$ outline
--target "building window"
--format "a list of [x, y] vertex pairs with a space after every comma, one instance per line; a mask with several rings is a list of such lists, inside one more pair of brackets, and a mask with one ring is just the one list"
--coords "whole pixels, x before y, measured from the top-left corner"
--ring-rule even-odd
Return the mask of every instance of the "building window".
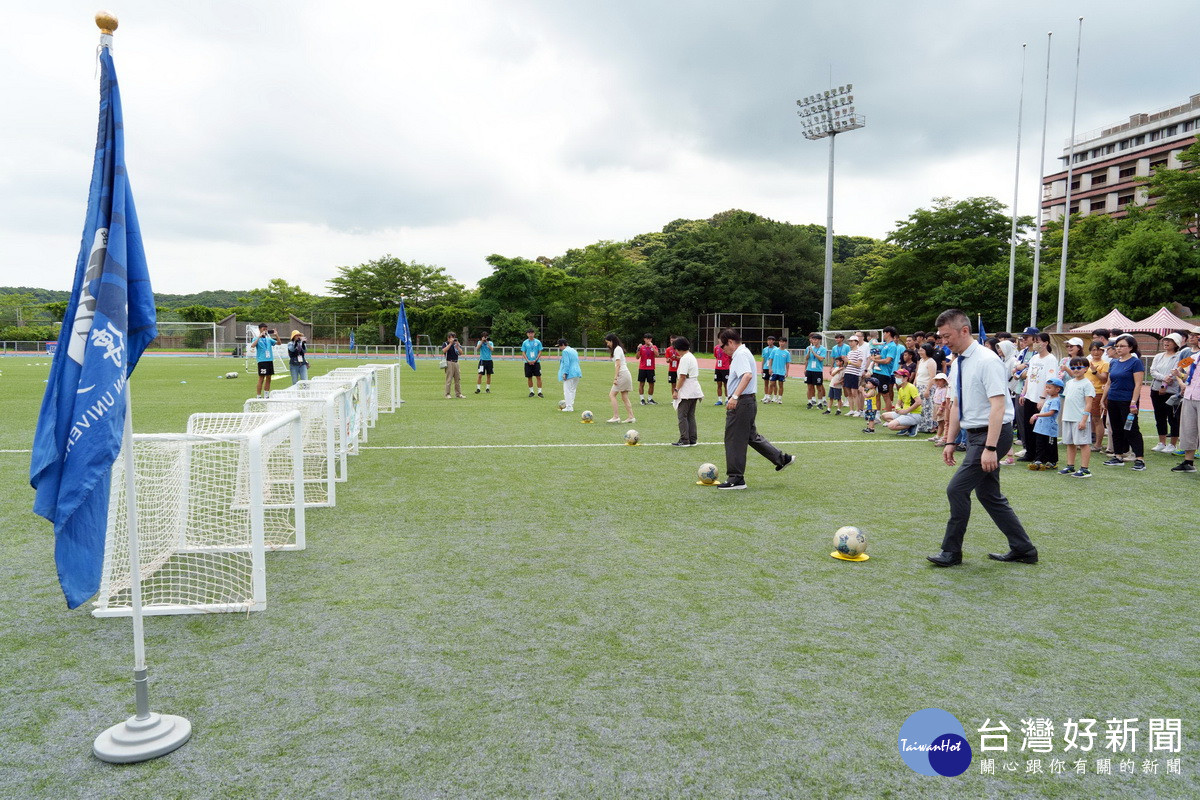
[[1163, 159], [1150, 162], [1150, 168], [1151, 172], [1160, 167], [1166, 168], [1168, 163], [1168, 159], [1164, 158]]
[[1131, 192], [1131, 194], [1120, 195], [1117, 200], [1117, 205], [1118, 209], [1124, 208], [1133, 203], [1134, 196]]
[[1183, 131], [1186, 132], [1193, 130], [1195, 124], [1195, 120], [1188, 120], [1183, 123]]
[[1123, 139], [1119, 144], [1119, 149], [1123, 151], [1130, 147], [1130, 139]]
[[1080, 187], [1080, 181], [1077, 179], [1071, 182], [1071, 191], [1077, 191]]
[[1091, 213], [1095, 213], [1104, 212], [1106, 209], [1106, 200], [1102, 199], [1093, 199], [1089, 208]]
[[1088, 155], [1086, 152], [1082, 152], [1074, 154], [1073, 159], [1073, 163], [1079, 163], [1087, 159]]
[[1161, 137], [1162, 133], [1161, 131], [1153, 131], [1149, 133], [1149, 140], [1153, 142], [1153, 141], [1157, 141]]
[[1144, 134], [1143, 135], [1139, 135], [1133, 139], [1133, 144], [1136, 146], [1140, 146], [1145, 144], [1146, 138]]
[[1097, 186], [1107, 184], [1107, 172], [1092, 173], [1091, 180], [1092, 186]]
[[1166, 128], [1163, 135], [1169, 137], [1177, 135], [1178, 131], [1178, 125], [1171, 125]]
[[1115, 144], [1109, 144], [1104, 148], [1104, 152], [1106, 155], [1115, 152], [1116, 146]]
[[1136, 166], [1129, 166], [1120, 169], [1119, 175], [1119, 179], [1125, 179], [1133, 177], [1136, 175]]
[[1072, 216], [1078, 214], [1079, 208], [1077, 204], [1076, 205], [1072, 205], [1069, 212]]

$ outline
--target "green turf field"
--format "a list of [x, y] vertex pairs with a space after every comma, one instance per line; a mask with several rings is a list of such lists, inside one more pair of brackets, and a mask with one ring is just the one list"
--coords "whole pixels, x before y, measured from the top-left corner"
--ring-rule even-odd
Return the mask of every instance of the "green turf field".
[[[923, 560], [937, 551], [948, 510], [943, 491], [950, 472], [925, 440], [860, 434], [861, 421], [804, 411], [796, 381], [784, 407], [759, 406], [759, 429], [801, 460], [782, 474], [751, 452], [745, 492], [721, 492], [694, 484], [696, 466], [708, 460], [723, 468], [722, 408], [699, 408], [701, 447], [663, 447], [677, 436], [672, 407], [635, 408], [645, 446], [620, 445], [626, 425], [580, 424], [578, 415], [557, 412], [558, 383], [548, 376], [546, 400], [528, 399], [518, 362], [499, 362], [492, 394], [445, 401], [433, 361], [402, 375], [404, 407], [381, 418], [330, 509], [309, 509], [307, 551], [267, 554], [268, 609], [262, 613], [147, 618], [146, 637], [154, 710], [189, 717], [193, 740], [170, 756], [136, 766], [110, 766], [90, 756], [92, 738], [133, 711], [130, 622], [67, 611], [54, 574], [51, 526], [32, 514], [27, 452], [0, 452], [3, 612], [0, 616], [0, 798], [130, 797], [847, 797], [1198, 797], [1200, 707], [1196, 583], [1196, 476], [1169, 473], [1177, 459], [1150, 452], [1145, 473], [1094, 466], [1090, 482], [1005, 467], [1005, 488], [1042, 554], [1036, 567], [987, 561], [1005, 543], [977, 505], [961, 568], [940, 571]], [[254, 379], [217, 380], [240, 360], [145, 358], [133, 378], [135, 431], [182, 431], [192, 411], [239, 411]], [[960, 778], [925, 777], [910, 771], [897, 752], [898, 729], [910, 713], [940, 707], [961, 719], [976, 759]], [[28, 449], [49, 365], [44, 359], [0, 358], [0, 450]], [[1077, 752], [1064, 752], [1062, 723], [1083, 716], [1100, 720], [1085, 776], [1074, 774]], [[830, 559], [832, 532], [842, 524], [860, 525], [870, 536], [870, 562], [852, 564]], [[576, 408], [607, 418], [608, 364], [586, 362]], [[1149, 752], [1149, 718], [1182, 719], [1182, 752]], [[1108, 718], [1139, 719], [1135, 753], [1106, 751], [1103, 732]], [[1020, 752], [1022, 718], [1054, 721], [1053, 753]], [[1012, 727], [1008, 753], [980, 753], [978, 729], [989, 719]], [[1111, 758], [1112, 775], [1096, 774], [1096, 757]], [[984, 755], [996, 758], [996, 775], [980, 774]], [[354, 362], [314, 362], [314, 374]], [[1067, 774], [1052, 774], [1051, 758], [1067, 761]], [[1181, 774], [1168, 774], [1168, 758], [1180, 758]], [[1122, 759], [1134, 759], [1135, 774], [1121, 774]], [[1025, 772], [1040, 757], [1042, 774]]]

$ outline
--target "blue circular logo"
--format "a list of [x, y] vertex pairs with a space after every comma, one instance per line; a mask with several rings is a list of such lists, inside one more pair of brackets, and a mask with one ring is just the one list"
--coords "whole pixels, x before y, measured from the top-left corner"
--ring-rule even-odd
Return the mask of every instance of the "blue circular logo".
[[961, 723], [951, 714], [941, 709], [931, 708], [918, 711], [909, 716], [901, 728], [898, 738], [899, 752], [906, 765], [916, 772], [923, 775], [953, 777], [961, 774], [969, 768], [972, 758], [972, 751]]

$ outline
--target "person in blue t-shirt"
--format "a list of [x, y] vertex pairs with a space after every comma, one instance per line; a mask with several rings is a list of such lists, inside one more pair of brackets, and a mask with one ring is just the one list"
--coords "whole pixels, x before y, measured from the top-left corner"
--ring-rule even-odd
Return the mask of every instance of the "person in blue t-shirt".
[[526, 331], [527, 339], [520, 345], [525, 360], [524, 368], [529, 390], [529, 397], [534, 397], [534, 380], [536, 377], [537, 387], [536, 397], [543, 398], [540, 356], [543, 348], [542, 343], [536, 338], [536, 330], [530, 329]]
[[276, 343], [274, 330], [268, 330], [267, 324], [259, 323], [259, 334], [251, 344], [255, 348], [258, 372], [258, 380], [256, 392], [256, 396], [260, 398], [264, 396], [270, 397], [271, 377], [274, 373], [274, 353], [273, 349]]
[[889, 412], [892, 408], [892, 401], [895, 371], [899, 365], [900, 354], [903, 348], [896, 340], [898, 335], [896, 328], [892, 326], [883, 327], [881, 332], [883, 341], [878, 348], [878, 353], [872, 356], [872, 361], [874, 365], [874, 377], [879, 379], [878, 393], [881, 404], [881, 410]]
[[782, 398], [789, 365], [791, 361], [791, 355], [786, 338], [779, 338], [777, 346], [773, 349], [770, 359], [770, 384], [772, 388], [773, 401], [770, 397], [764, 397], [764, 402], [773, 402], [777, 404], [782, 404]]
[[486, 392], [490, 394], [490, 386], [494, 367], [493, 362], [493, 345], [488, 332], [483, 332], [477, 344], [478, 361], [476, 394], [481, 393], [481, 385], [486, 374]]
[[771, 402], [771, 398], [773, 393], [773, 388], [770, 382], [772, 355], [776, 347], [776, 336], [768, 336], [761, 355], [762, 361], [762, 377], [764, 385], [763, 403]]
[[821, 344], [822, 337], [820, 333], [814, 332], [809, 334], [809, 344], [805, 349], [805, 382], [807, 386], [807, 408], [811, 410], [815, 406], [825, 408], [824, 363], [828, 351]]
[[1044, 390], [1045, 394], [1037, 414], [1031, 415], [1030, 422], [1034, 431], [1040, 435], [1037, 441], [1037, 451], [1034, 456], [1034, 461], [1029, 466], [1029, 470], [1056, 470], [1058, 458], [1057, 438], [1059, 433], [1059, 419], [1061, 408], [1060, 394], [1065, 385], [1057, 376], [1047, 380]]

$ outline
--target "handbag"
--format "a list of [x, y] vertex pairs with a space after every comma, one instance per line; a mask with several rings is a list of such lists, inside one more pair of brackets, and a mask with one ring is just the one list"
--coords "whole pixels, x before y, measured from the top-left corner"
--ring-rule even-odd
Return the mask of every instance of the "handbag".
[[444, 358], [440, 360], [439, 364], [439, 368], [443, 370], [447, 368], [447, 360]]

